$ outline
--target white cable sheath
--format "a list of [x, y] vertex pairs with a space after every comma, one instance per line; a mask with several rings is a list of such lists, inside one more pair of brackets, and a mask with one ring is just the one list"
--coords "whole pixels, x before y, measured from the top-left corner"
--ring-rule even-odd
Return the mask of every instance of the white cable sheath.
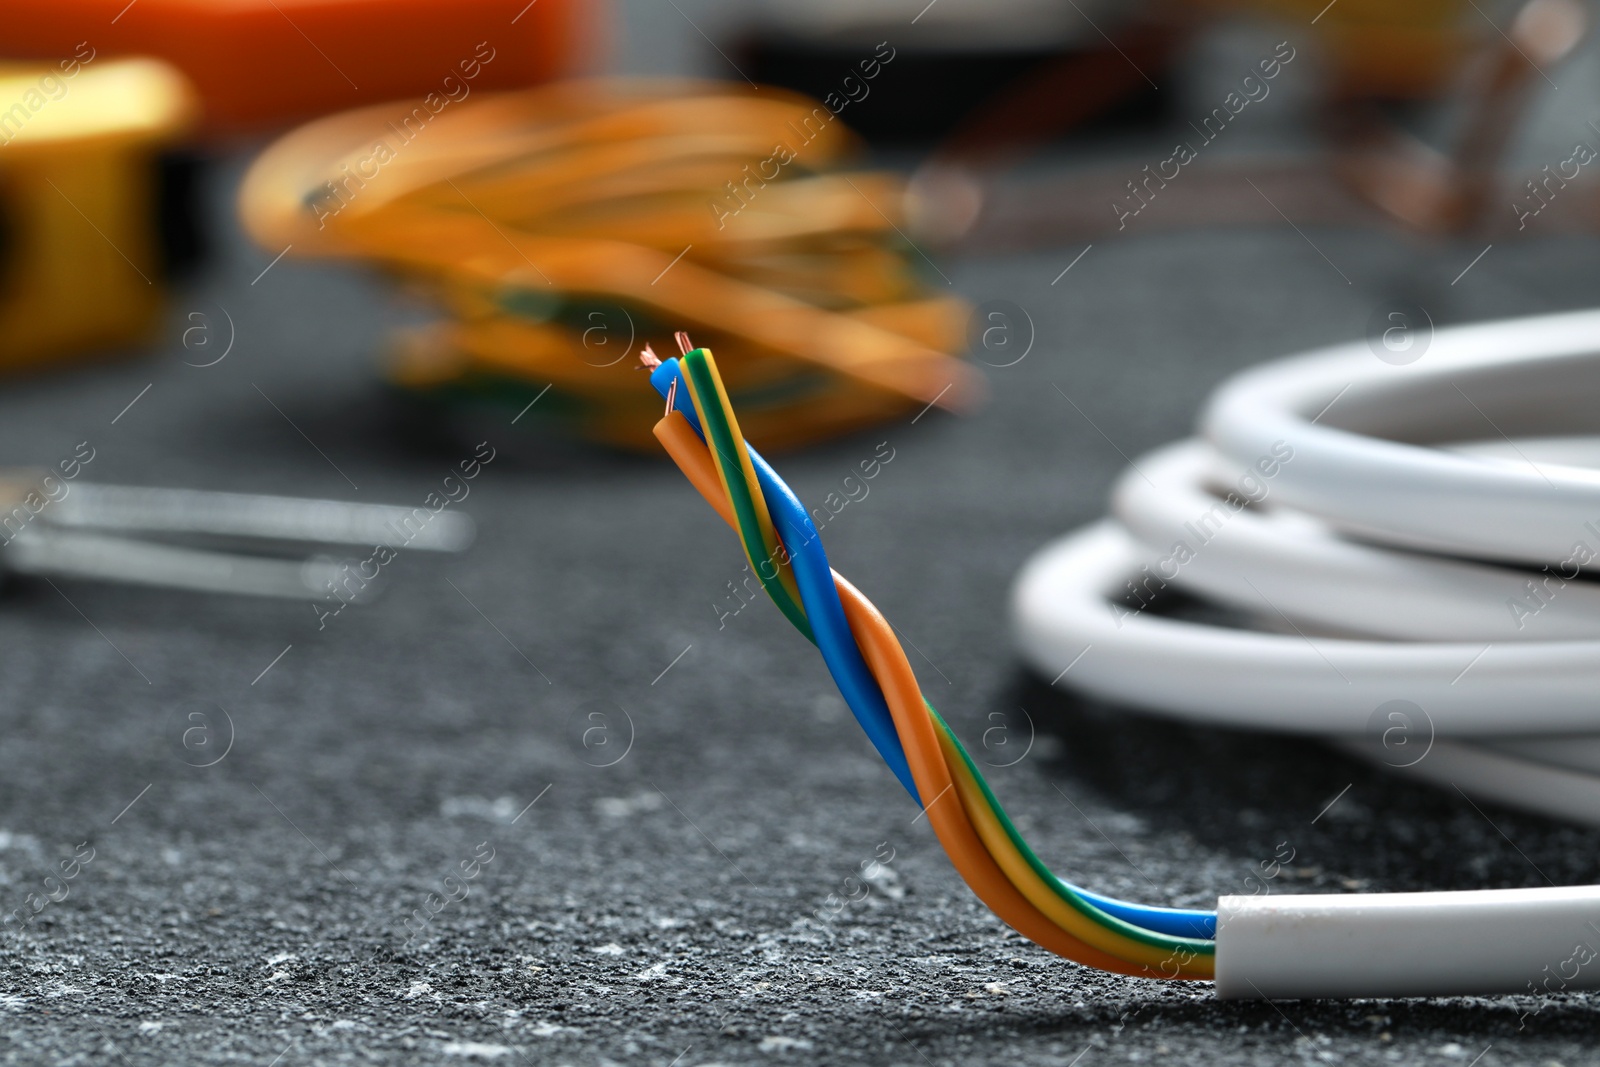
[[[1016, 638], [1024, 657], [1046, 678], [1058, 678], [1106, 699], [1197, 722], [1302, 733], [1362, 736], [1369, 732], [1374, 712], [1391, 700], [1408, 700], [1421, 707], [1439, 735], [1462, 736], [1541, 732], [1585, 733], [1600, 730], [1600, 640], [1533, 642], [1402, 642], [1324, 637], [1275, 619], [1283, 632], [1271, 633], [1191, 623], [1116, 604], [1111, 598], [1137, 575], [1141, 549], [1120, 526], [1101, 522], [1045, 547], [1019, 573], [1012, 604]], [[1276, 616], [1263, 602], [1263, 615]]]
[[1226, 998], [1390, 997], [1560, 992], [1600, 987], [1600, 886], [1531, 889], [1379, 894], [1226, 896], [1219, 899], [1215, 981], [1218, 996]]
[[[1227, 470], [1205, 443], [1192, 439], [1151, 452], [1120, 478], [1112, 493], [1111, 511], [1147, 549], [1140, 560], [1158, 580], [1177, 580], [1186, 589], [1229, 606], [1258, 613], [1272, 606], [1295, 619], [1349, 632], [1401, 639], [1476, 642], [1600, 638], [1600, 583], [1566, 583], [1526, 569], [1437, 557], [1345, 539], [1322, 521], [1273, 505], [1276, 478], [1256, 478], [1252, 484], [1262, 506], [1234, 510], [1226, 502], [1227, 493], [1239, 493], [1240, 470]], [[1544, 602], [1528, 599], [1558, 585], [1561, 591]], [[1285, 474], [1298, 458], [1275, 464]]]
[[[1597, 827], [1600, 817], [1600, 311], [1442, 329], [1418, 361], [1399, 367], [1376, 359], [1365, 343], [1335, 347], [1255, 368], [1220, 386], [1200, 419], [1201, 436], [1137, 459], [1114, 488], [1111, 519], [1071, 533], [1038, 552], [1020, 572], [1011, 604], [1021, 654], [1042, 676], [1120, 704], [1196, 722], [1323, 736], [1340, 748], [1444, 788]], [[1600, 887], [1389, 894], [1231, 896], [1220, 899], [1215, 982], [1221, 997], [1357, 997], [1559, 992], [1600, 987]], [[1196, 622], [1168, 614], [1169, 588], [1232, 611], [1237, 622]]]
[[[1448, 790], [1466, 788], [1474, 797], [1533, 810], [1582, 825], [1600, 828], [1600, 776], [1550, 761], [1527, 758], [1501, 744], [1459, 741], [1434, 738], [1427, 755], [1413, 763], [1406, 759], [1393, 769], [1398, 773], [1431, 783]], [[1374, 759], [1376, 746], [1366, 741], [1345, 741], [1338, 745], [1355, 755]], [[1385, 754], [1375, 754], [1381, 763]]]
[[1250, 465], [1282, 440], [1296, 451], [1275, 485], [1283, 501], [1350, 530], [1388, 542], [1483, 558], [1545, 563], [1562, 560], [1590, 522], [1600, 522], [1600, 471], [1563, 465], [1494, 462], [1428, 447], [1441, 442], [1595, 431], [1600, 382], [1600, 312], [1590, 311], [1440, 329], [1422, 359], [1400, 367], [1377, 360], [1363, 341], [1265, 365], [1235, 377], [1214, 394], [1200, 420], [1202, 434], [1235, 463]]

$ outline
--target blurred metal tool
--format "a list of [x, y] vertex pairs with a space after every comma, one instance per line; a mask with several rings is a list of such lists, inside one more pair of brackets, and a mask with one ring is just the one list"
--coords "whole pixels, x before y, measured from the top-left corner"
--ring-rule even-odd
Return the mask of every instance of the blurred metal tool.
[[[1494, 239], [1600, 230], [1600, 183], [1589, 176], [1555, 178], [1569, 207], [1540, 219], [1536, 210], [1523, 217], [1505, 207], [1530, 196], [1505, 169], [1506, 148], [1535, 91], [1584, 38], [1591, 16], [1579, 0], [1525, 0], [1505, 28], [1487, 36], [1471, 62], [1478, 73], [1453, 100], [1462, 110], [1461, 132], [1450, 152], [1440, 151], [1385, 119], [1374, 100], [1333, 93], [1322, 101], [1324, 148], [1320, 153], [1200, 161], [1184, 167], [1182, 180], [1162, 181], [1150, 197], [1152, 212], [1137, 223], [1140, 233], [1208, 226], [1298, 225], [1400, 230], [1433, 239], [1475, 235]], [[1111, 206], [1131, 199], [1128, 166], [1101, 166], [999, 186], [999, 172], [1057, 128], [1034, 129], [1031, 143], [1013, 135], [986, 160], [974, 145], [959, 140], [924, 166], [913, 183], [913, 233], [971, 251], [1029, 247], [1108, 237], [1121, 231], [1123, 223]], [[1082, 119], [1077, 110], [1060, 110], [1062, 121]]]
[[378, 570], [351, 578], [351, 562], [321, 554], [301, 555], [307, 547], [387, 546], [392, 555], [408, 549], [457, 553], [471, 543], [475, 528], [469, 516], [440, 510], [263, 495], [70, 483], [59, 499], [39, 495], [30, 482], [19, 479], [0, 485], [0, 572], [82, 578], [230, 594], [292, 598], [324, 595], [331, 589], [357, 587], [356, 597], [371, 597]]
[[[1501, 202], [1512, 203], [1522, 195], [1502, 170], [1507, 147], [1527, 111], [1531, 95], [1548, 71], [1570, 55], [1585, 36], [1590, 16], [1579, 0], [1527, 0], [1498, 40], [1492, 42], [1480, 62], [1480, 76], [1466, 89], [1465, 121], [1453, 151], [1447, 155], [1371, 112], [1359, 113], [1342, 129], [1334, 130], [1336, 173], [1348, 189], [1405, 228], [1422, 234], [1447, 235], [1485, 232], [1504, 235], [1524, 229], [1526, 224], [1511, 228], [1514, 212], [1489, 213]], [[1594, 200], [1593, 181], [1585, 193], [1571, 197]]]

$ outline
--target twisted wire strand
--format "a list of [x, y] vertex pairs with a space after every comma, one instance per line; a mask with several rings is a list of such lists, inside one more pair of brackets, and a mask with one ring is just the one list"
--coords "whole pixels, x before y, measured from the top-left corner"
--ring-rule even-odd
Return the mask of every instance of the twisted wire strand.
[[679, 359], [645, 362], [654, 368], [652, 383], [669, 401], [669, 411], [653, 428], [656, 437], [702, 496], [736, 533], [770, 597], [802, 634], [817, 645], [849, 705], [886, 762], [925, 811], [939, 841], [972, 891], [1008, 925], [1048, 950], [1085, 965], [1122, 974], [1175, 979], [1208, 979], [1213, 976], [1215, 913], [1135, 905], [1094, 894], [1058, 878], [1027, 845], [953, 731], [923, 695], [894, 630], [875, 606], [830, 566], [803, 503], [744, 440], [710, 352], [696, 348]]

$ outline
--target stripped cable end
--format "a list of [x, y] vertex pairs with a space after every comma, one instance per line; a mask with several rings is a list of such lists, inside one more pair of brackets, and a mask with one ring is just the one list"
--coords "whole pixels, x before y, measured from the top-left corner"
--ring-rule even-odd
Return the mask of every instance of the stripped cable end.
[[670, 416], [674, 409], [678, 382], [676, 377], [670, 382], [666, 398], [665, 411], [663, 417]]
[[695, 349], [686, 331], [676, 331], [674, 336], [682, 355], [687, 355]]
[[641, 351], [639, 359], [644, 368], [652, 371], [660, 366], [662, 362], [658, 356], [654, 353], [652, 347], [647, 343]]

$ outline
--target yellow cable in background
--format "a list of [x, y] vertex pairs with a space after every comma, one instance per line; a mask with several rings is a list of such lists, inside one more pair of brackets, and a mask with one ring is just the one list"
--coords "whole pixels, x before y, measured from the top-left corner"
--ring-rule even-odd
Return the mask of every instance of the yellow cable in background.
[[527, 421], [558, 420], [590, 439], [648, 448], [648, 398], [640, 395], [631, 357], [673, 322], [739, 354], [725, 366], [728, 393], [740, 406], [746, 431], [769, 447], [790, 447], [905, 415], [934, 402], [959, 411], [982, 397], [982, 378], [952, 354], [965, 350], [967, 307], [926, 284], [930, 265], [906, 240], [905, 182], [894, 174], [842, 172], [857, 140], [824, 105], [782, 91], [697, 82], [612, 80], [474, 96], [420, 124], [405, 104], [375, 106], [313, 122], [270, 145], [247, 173], [239, 204], [246, 228], [267, 253], [369, 262], [399, 275], [440, 307], [441, 320], [398, 336], [388, 370], [394, 383], [429, 398], [493, 396], [518, 409], [550, 387]]

